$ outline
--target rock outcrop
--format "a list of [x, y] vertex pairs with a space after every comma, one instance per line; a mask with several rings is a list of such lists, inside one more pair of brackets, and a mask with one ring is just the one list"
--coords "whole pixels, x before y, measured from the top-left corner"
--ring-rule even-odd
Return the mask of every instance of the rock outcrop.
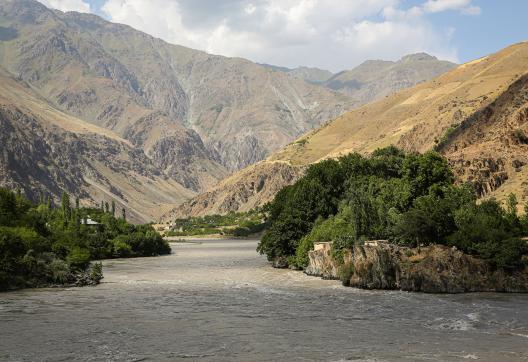
[[309, 253], [309, 266], [305, 269], [305, 274], [331, 279], [341, 279], [345, 285], [366, 289], [391, 289], [407, 291], [433, 293], [494, 292], [528, 292], [528, 269], [512, 273], [508, 273], [502, 270], [494, 270], [483, 261], [453, 248], [439, 245], [412, 249], [389, 244], [367, 245], [356, 245], [350, 250], [345, 250], [342, 263], [332, 258], [331, 243], [316, 244], [316, 248]]

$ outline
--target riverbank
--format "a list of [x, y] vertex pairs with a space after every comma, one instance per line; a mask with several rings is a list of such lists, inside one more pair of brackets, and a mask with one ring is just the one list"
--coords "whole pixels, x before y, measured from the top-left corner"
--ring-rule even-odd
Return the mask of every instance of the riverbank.
[[342, 256], [344, 260], [338, 261], [332, 256], [331, 243], [318, 243], [309, 254], [309, 264], [305, 271], [307, 275], [317, 276], [327, 279], [340, 279], [344, 285], [366, 289], [379, 289], [434, 293], [496, 292], [524, 293], [528, 292], [528, 267], [523, 270], [509, 273], [501, 269], [493, 269], [484, 261], [463, 253], [455, 248], [439, 245], [417, 248], [411, 248], [381, 243], [373, 245], [356, 245], [350, 250], [345, 250]]

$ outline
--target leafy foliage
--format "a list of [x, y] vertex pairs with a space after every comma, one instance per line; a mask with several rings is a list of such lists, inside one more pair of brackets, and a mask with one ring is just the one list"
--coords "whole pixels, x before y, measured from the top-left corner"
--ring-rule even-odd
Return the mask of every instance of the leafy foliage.
[[243, 237], [258, 233], [262, 231], [266, 225], [264, 221], [264, 214], [261, 209], [257, 208], [247, 212], [241, 212], [239, 213], [231, 212], [225, 215], [211, 215], [200, 217], [191, 217], [183, 219], [177, 219], [172, 226], [172, 230], [167, 233], [168, 236], [185, 236], [208, 235], [228, 235], [238, 237]]
[[257, 249], [271, 260], [282, 256], [299, 266], [307, 266], [308, 254], [315, 242], [332, 241], [334, 257], [339, 258], [343, 250], [363, 241], [382, 239], [395, 243], [413, 246], [435, 244], [453, 245], [465, 252], [485, 258], [493, 267], [507, 269], [523, 267], [523, 257], [527, 252], [527, 243], [519, 238], [528, 232], [527, 216], [520, 218], [517, 214], [517, 203], [514, 197], [510, 198], [506, 210], [495, 200], [489, 200], [478, 204], [471, 185], [454, 186], [454, 177], [445, 158], [434, 152], [422, 154], [406, 154], [393, 146], [375, 151], [369, 159], [355, 153], [336, 160], [323, 161], [310, 167], [305, 176], [296, 183], [281, 190], [273, 201], [267, 206], [269, 227]]
[[[150, 256], [170, 253], [170, 247], [150, 225], [142, 225], [136, 226], [128, 223], [123, 219], [116, 219], [111, 212], [90, 208], [80, 208], [77, 199], [73, 208], [70, 204], [70, 196], [63, 192], [60, 208], [52, 208], [50, 200], [43, 200], [37, 205], [33, 204], [25, 198], [6, 189], [0, 188], [0, 290], [42, 285], [74, 283], [81, 275], [86, 275], [94, 282], [98, 282], [102, 277], [102, 267], [100, 263], [91, 264], [92, 260], [117, 257]], [[90, 220], [96, 224], [88, 224], [86, 220]]]

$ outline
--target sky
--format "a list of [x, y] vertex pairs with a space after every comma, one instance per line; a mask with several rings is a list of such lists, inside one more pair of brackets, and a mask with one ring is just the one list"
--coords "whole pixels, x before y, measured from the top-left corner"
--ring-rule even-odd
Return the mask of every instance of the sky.
[[353, 67], [368, 59], [396, 60], [409, 53], [426, 52], [439, 58], [460, 63], [479, 58], [516, 42], [528, 40], [528, 27], [525, 22], [528, 11], [528, 0], [38, 0], [48, 6], [63, 11], [75, 11], [95, 13], [110, 21], [129, 25], [168, 42], [206, 51], [213, 54], [242, 57], [256, 62], [291, 67], [304, 66], [317, 67], [335, 72]]

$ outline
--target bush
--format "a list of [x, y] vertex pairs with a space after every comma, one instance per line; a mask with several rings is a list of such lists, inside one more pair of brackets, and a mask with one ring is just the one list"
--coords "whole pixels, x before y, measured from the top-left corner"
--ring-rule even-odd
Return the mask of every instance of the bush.
[[23, 259], [27, 251], [27, 249], [22, 239], [10, 228], [0, 227], [0, 290], [6, 290], [16, 286], [18, 277], [24, 273], [24, 264]]
[[512, 238], [496, 242], [496, 241], [480, 243], [475, 246], [475, 248], [479, 255], [490, 263], [495, 268], [511, 270], [521, 269], [524, 267], [524, 263], [521, 257], [527, 253], [528, 253], [528, 246], [526, 241], [516, 238]]
[[112, 256], [118, 258], [124, 257], [128, 257], [132, 256], [132, 250], [131, 246], [127, 243], [128, 237], [128, 236], [121, 235], [111, 241], [113, 248]]
[[50, 268], [53, 282], [57, 283], [62, 284], [66, 283], [69, 280], [70, 276], [70, 269], [68, 265], [64, 260], [58, 259], [53, 259], [51, 263], [50, 264]]
[[306, 267], [308, 264], [308, 252], [313, 249], [315, 242], [326, 242], [333, 241], [335, 246], [337, 241], [350, 235], [354, 235], [355, 231], [353, 225], [349, 221], [342, 217], [336, 216], [331, 216], [329, 219], [325, 220], [320, 219], [315, 225], [313, 229], [307, 235], [302, 238], [296, 251], [296, 265], [300, 267]]
[[344, 256], [343, 254], [345, 250], [349, 250], [353, 248], [353, 247], [358, 241], [354, 236], [348, 235], [342, 235], [344, 236], [337, 237], [334, 241], [332, 245], [331, 253], [333, 258], [340, 264], [344, 262], [343, 258]]
[[97, 263], [94, 263], [92, 266], [91, 272], [90, 274], [90, 278], [95, 284], [99, 283], [102, 278], [103, 280], [103, 267], [101, 262]]
[[66, 258], [66, 260], [70, 267], [74, 270], [85, 270], [88, 266], [90, 262], [90, 254], [89, 250], [79, 247], [74, 247], [69, 253]]

